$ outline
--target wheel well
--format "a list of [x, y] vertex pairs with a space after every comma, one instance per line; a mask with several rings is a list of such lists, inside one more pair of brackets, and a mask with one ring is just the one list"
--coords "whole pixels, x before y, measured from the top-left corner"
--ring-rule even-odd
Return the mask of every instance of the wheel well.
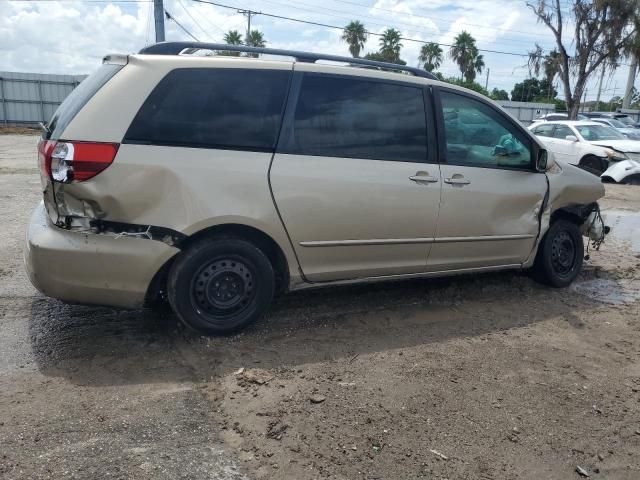
[[[239, 224], [224, 224], [206, 228], [193, 234], [180, 243], [180, 249], [184, 250], [194, 243], [206, 238], [236, 238], [245, 240], [253, 244], [265, 254], [273, 266], [276, 277], [276, 292], [284, 292], [288, 288], [289, 280], [289, 267], [285, 256], [281, 248], [270, 236], [255, 228]], [[149, 305], [163, 301], [166, 293], [166, 283], [171, 266], [177, 254], [164, 264], [154, 276], [148, 288], [145, 303]]]
[[579, 226], [581, 226], [594, 208], [594, 204], [590, 204], [586, 205], [577, 205], [569, 206], [558, 209], [552, 213], [550, 224], [552, 224], [556, 221], [562, 219], [569, 221]]

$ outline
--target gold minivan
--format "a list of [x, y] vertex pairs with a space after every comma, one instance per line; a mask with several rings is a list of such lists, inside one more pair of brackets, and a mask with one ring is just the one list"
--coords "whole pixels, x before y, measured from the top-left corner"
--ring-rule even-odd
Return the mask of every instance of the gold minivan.
[[[32, 284], [46, 295], [70, 302], [135, 307], [167, 299], [182, 322], [206, 334], [224, 333], [239, 329], [263, 314], [277, 292], [356, 282], [531, 268], [537, 279], [555, 287], [568, 286], [580, 272], [583, 258], [583, 234], [600, 243], [606, 231], [596, 202], [605, 192], [595, 176], [553, 159], [535, 137], [485, 96], [442, 82], [423, 70], [378, 62], [300, 52], [188, 42], [168, 42], [149, 46], [136, 55], [108, 55], [99, 69], [80, 84], [63, 103], [46, 126], [37, 150], [45, 201], [34, 211], [27, 235], [25, 262]], [[217, 55], [226, 49], [239, 56]]]

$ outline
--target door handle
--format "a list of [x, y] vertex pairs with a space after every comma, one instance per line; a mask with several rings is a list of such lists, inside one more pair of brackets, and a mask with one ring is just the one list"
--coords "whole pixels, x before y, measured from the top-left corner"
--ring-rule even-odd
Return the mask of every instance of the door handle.
[[466, 185], [471, 183], [471, 182], [463, 177], [463, 176], [457, 174], [449, 178], [445, 178], [444, 181], [445, 183], [455, 185]]
[[409, 180], [416, 182], [420, 182], [435, 183], [439, 180], [435, 177], [427, 175], [415, 175], [411, 176], [408, 176]]

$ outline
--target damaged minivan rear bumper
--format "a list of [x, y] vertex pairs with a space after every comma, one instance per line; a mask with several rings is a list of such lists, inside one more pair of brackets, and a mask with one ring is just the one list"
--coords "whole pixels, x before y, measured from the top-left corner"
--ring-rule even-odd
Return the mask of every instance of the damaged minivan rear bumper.
[[44, 294], [67, 302], [128, 307], [139, 307], [144, 304], [147, 291], [154, 276], [167, 261], [180, 250], [163, 242], [144, 238], [120, 237], [101, 234], [76, 232], [63, 229], [52, 224], [42, 202], [33, 212], [27, 234], [24, 258], [27, 272], [33, 285]]

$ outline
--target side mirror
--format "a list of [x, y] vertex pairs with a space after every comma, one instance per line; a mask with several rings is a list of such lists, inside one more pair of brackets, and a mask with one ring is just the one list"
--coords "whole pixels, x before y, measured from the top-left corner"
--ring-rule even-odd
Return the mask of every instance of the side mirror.
[[574, 135], [568, 135], [564, 138], [569, 141], [576, 142], [578, 141], [577, 137]]
[[545, 149], [540, 149], [538, 152], [536, 163], [536, 170], [540, 172], [544, 172], [547, 170], [548, 162], [548, 153]]

